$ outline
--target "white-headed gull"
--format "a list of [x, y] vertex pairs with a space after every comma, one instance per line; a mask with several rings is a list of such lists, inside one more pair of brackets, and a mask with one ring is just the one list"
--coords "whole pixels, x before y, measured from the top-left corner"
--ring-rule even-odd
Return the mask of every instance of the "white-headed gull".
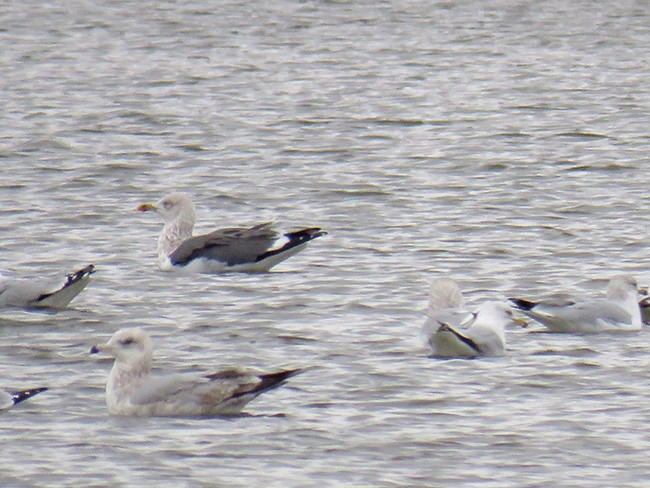
[[544, 325], [548, 329], [553, 332], [590, 333], [609, 331], [639, 331], [643, 326], [638, 294], [646, 291], [639, 288], [637, 282], [633, 277], [626, 275], [618, 275], [610, 279], [607, 288], [605, 299], [599, 299], [587, 301], [554, 300], [535, 302], [518, 298], [510, 298], [511, 302], [519, 311]]
[[320, 228], [308, 228], [286, 233], [282, 240], [270, 223], [264, 223], [248, 228], [229, 228], [216, 230], [207, 234], [192, 236], [195, 219], [195, 210], [193, 202], [188, 195], [180, 193], [171, 193], [155, 204], [147, 203], [138, 206], [137, 210], [144, 212], [152, 211], [160, 215], [164, 221], [164, 227], [159, 237], [157, 249], [160, 269], [164, 271], [173, 270], [191, 272], [216, 273], [231, 271], [256, 272], [264, 272], [305, 248], [308, 242], [325, 234]]

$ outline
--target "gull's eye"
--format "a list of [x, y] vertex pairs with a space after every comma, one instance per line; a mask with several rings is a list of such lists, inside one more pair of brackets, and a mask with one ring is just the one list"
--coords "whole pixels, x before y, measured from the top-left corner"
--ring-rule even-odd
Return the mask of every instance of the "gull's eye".
[[122, 346], [129, 346], [136, 342], [135, 341], [135, 340], [131, 338], [129, 338], [119, 341]]
[[167, 200], [164, 201], [163, 202], [163, 207], [167, 210], [169, 210], [173, 205], [173, 204], [171, 201]]

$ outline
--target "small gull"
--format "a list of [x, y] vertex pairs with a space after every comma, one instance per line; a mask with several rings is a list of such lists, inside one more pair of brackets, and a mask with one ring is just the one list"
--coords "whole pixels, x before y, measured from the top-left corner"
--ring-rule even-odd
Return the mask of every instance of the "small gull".
[[50, 309], [63, 309], [86, 287], [94, 270], [94, 265], [89, 265], [84, 268], [65, 276], [64, 280], [56, 279], [35, 279], [4, 277], [0, 276], [0, 307], [17, 307], [29, 309], [41, 308]]
[[445, 322], [440, 322], [439, 327], [429, 335], [429, 342], [432, 356], [446, 358], [472, 358], [480, 356], [501, 356], [505, 354], [506, 347], [505, 328], [509, 323], [522, 323], [513, 317], [512, 311], [507, 304], [495, 301], [489, 301], [480, 305], [476, 311], [470, 314], [465, 322], [455, 326]]
[[518, 298], [509, 298], [517, 310], [541, 323], [549, 330], [555, 332], [594, 333], [606, 331], [637, 331], [643, 327], [641, 312], [638, 298], [645, 290], [640, 289], [635, 279], [626, 275], [618, 275], [610, 279], [607, 288], [605, 299], [578, 302], [565, 300], [560, 301], [554, 300], [535, 302]]
[[208, 234], [193, 236], [192, 232], [195, 222], [195, 207], [189, 195], [174, 193], [165, 197], [155, 204], [147, 203], [137, 206], [138, 211], [154, 211], [164, 219], [164, 226], [158, 240], [157, 249], [160, 269], [164, 271], [181, 270], [189, 272], [218, 273], [227, 271], [264, 272], [305, 248], [308, 242], [325, 234], [320, 228], [308, 228], [286, 233], [282, 241], [272, 227], [272, 223], [262, 223], [249, 228], [229, 228], [216, 230]]
[[49, 389], [46, 387], [40, 387], [32, 389], [24, 390], [0, 390], [0, 411], [8, 410], [15, 405], [23, 401], [28, 399], [37, 394], [44, 391]]
[[125, 328], [116, 332], [106, 344], [93, 346], [90, 354], [105, 351], [113, 356], [115, 360], [106, 385], [106, 400], [109, 413], [113, 415], [130, 416], [186, 416], [191, 417], [229, 415], [239, 413], [245, 405], [260, 394], [280, 386], [290, 377], [300, 372], [299, 368], [269, 374], [255, 375], [236, 370], [226, 370], [204, 376], [193, 373], [182, 373], [155, 377], [150, 375], [153, 359], [153, 350], [151, 341], [147, 332], [140, 328]]

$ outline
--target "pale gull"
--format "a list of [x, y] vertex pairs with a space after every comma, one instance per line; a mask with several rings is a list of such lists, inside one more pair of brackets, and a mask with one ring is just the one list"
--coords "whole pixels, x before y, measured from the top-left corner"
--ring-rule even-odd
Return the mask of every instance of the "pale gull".
[[51, 309], [63, 309], [86, 287], [94, 270], [94, 265], [89, 265], [84, 268], [65, 276], [63, 280], [59, 279], [47, 279], [39, 278], [35, 279], [6, 277], [0, 275], [0, 307], [16, 307], [30, 309], [40, 308]]
[[32, 389], [24, 390], [0, 390], [0, 411], [8, 410], [15, 405], [41, 392], [48, 390], [48, 387], [41, 387]]
[[501, 356], [505, 354], [506, 346], [505, 327], [511, 323], [517, 323], [509, 306], [505, 303], [494, 301], [489, 301], [480, 305], [475, 312], [471, 313], [465, 323], [454, 326], [448, 323], [441, 322], [438, 328], [429, 335], [429, 342], [432, 356], [444, 358], [472, 358], [482, 356]]
[[227, 370], [203, 376], [195, 373], [184, 373], [162, 376], [150, 376], [153, 359], [152, 343], [147, 332], [140, 328], [126, 328], [116, 332], [107, 344], [93, 346], [90, 352], [95, 353], [104, 351], [113, 356], [115, 360], [106, 385], [106, 400], [109, 413], [113, 415], [130, 416], [186, 416], [191, 417], [229, 415], [239, 413], [245, 405], [260, 394], [280, 386], [290, 377], [300, 372], [300, 369], [286, 370], [269, 374], [255, 375], [236, 370]]
[[447, 323], [452, 326], [458, 326], [467, 320], [471, 312], [465, 308], [463, 295], [459, 285], [455, 280], [449, 277], [441, 277], [433, 280], [430, 287], [428, 306], [426, 314], [426, 319], [423, 327], [422, 332], [428, 342], [430, 336], [439, 328], [441, 323]]
[[248, 228], [229, 228], [217, 230], [207, 234], [192, 236], [195, 219], [195, 208], [190, 196], [180, 193], [172, 193], [154, 204], [147, 203], [137, 206], [138, 211], [154, 211], [164, 219], [164, 227], [159, 237], [157, 249], [160, 269], [164, 271], [181, 270], [188, 272], [217, 273], [231, 271], [256, 272], [264, 272], [305, 248], [308, 242], [325, 234], [320, 228], [308, 228], [286, 233], [283, 240], [272, 228], [270, 223], [264, 223]]
[[626, 275], [619, 275], [610, 279], [607, 287], [606, 298], [588, 301], [545, 301], [535, 302], [518, 298], [509, 299], [519, 311], [541, 323], [549, 330], [555, 332], [592, 333], [608, 331], [639, 331], [643, 326], [641, 312], [639, 304], [639, 294], [646, 291], [639, 288], [636, 279]]

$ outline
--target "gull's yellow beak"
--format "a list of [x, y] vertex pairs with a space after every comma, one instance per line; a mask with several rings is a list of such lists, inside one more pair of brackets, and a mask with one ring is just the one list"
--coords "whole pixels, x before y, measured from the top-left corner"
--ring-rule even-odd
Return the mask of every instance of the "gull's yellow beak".
[[527, 328], [529, 324], [528, 323], [525, 319], [518, 317], [513, 317], [512, 319], [513, 323], [522, 327], [523, 328]]
[[137, 209], [136, 210], [141, 212], [152, 211], [156, 211], [157, 209], [156, 205], [154, 204], [148, 203], [144, 203], [135, 208]]

